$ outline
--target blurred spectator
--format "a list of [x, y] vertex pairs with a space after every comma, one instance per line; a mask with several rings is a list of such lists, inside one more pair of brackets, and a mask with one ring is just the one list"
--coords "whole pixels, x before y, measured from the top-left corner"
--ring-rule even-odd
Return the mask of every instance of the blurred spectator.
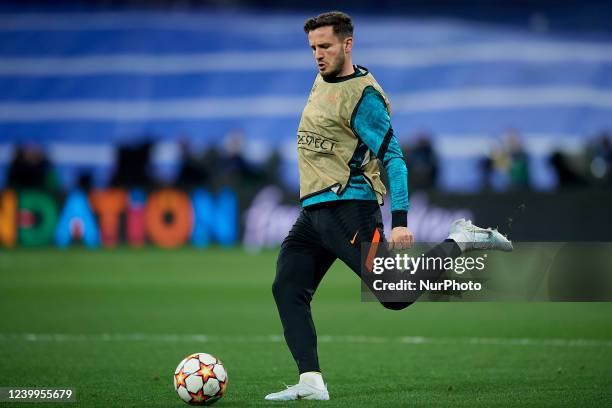
[[207, 167], [204, 153], [200, 153], [200, 155], [192, 150], [189, 145], [187, 139], [183, 139], [180, 143], [181, 159], [179, 174], [177, 180], [177, 185], [183, 188], [188, 188], [201, 187], [207, 184], [209, 173], [207, 173]]
[[523, 147], [518, 133], [512, 129], [505, 135], [505, 144], [509, 158], [509, 166], [508, 170], [511, 186], [513, 189], [528, 189], [530, 186], [530, 180], [528, 156]]
[[210, 146], [203, 152], [202, 156], [203, 166], [202, 170], [204, 174], [208, 175], [208, 186], [220, 187], [221, 183], [219, 175], [219, 167], [220, 155], [218, 150], [214, 146]]
[[7, 186], [16, 189], [36, 188], [51, 191], [56, 191], [59, 187], [59, 180], [50, 162], [47, 158], [42, 147], [34, 143], [29, 143], [15, 148], [14, 155], [8, 170], [8, 175]]
[[481, 189], [485, 191], [491, 190], [493, 187], [493, 181], [492, 183], [493, 175], [495, 170], [493, 160], [491, 155], [483, 157], [479, 162], [479, 167], [481, 178], [480, 183], [481, 181]]
[[488, 157], [482, 158], [479, 163], [481, 175], [481, 187], [486, 190], [491, 189], [497, 190], [520, 189], [526, 189], [530, 188], [529, 158], [522, 145], [519, 134], [514, 130], [509, 130], [502, 138], [502, 145], [494, 147]]
[[123, 147], [119, 148], [117, 166], [115, 171], [111, 179], [111, 185], [117, 187], [137, 187], [148, 188], [152, 186], [152, 180], [149, 173], [150, 155], [152, 146], [152, 142], [145, 142], [141, 144], [133, 147]]
[[596, 140], [595, 144], [591, 147], [589, 156], [589, 171], [591, 176], [595, 179], [596, 183], [608, 184], [612, 183], [612, 151], [610, 139], [610, 135], [606, 132], [602, 132]]
[[549, 157], [549, 162], [555, 171], [558, 181], [558, 188], [564, 188], [581, 186], [585, 184], [585, 179], [574, 168], [571, 164], [569, 157], [560, 151], [556, 151]]
[[226, 135], [223, 141], [223, 150], [218, 162], [218, 167], [215, 173], [222, 178], [226, 185], [235, 186], [242, 186], [248, 183], [254, 175], [254, 171], [244, 157], [243, 152], [243, 140], [244, 136], [241, 131], [232, 131]]
[[92, 189], [93, 185], [93, 181], [91, 173], [86, 172], [82, 172], [78, 177], [77, 186], [79, 189], [85, 192], [89, 192]]
[[422, 132], [417, 135], [415, 145], [411, 148], [404, 149], [404, 154], [408, 165], [409, 183], [410, 189], [430, 189], [436, 187], [438, 172], [438, 159], [431, 143], [431, 137], [428, 133]]
[[510, 167], [510, 158], [503, 146], [495, 146], [491, 151], [489, 155], [480, 160], [481, 180], [481, 189], [488, 190], [502, 191], [508, 189], [510, 184], [508, 170]]
[[264, 165], [263, 172], [264, 182], [267, 184], [281, 185], [280, 176], [280, 170], [282, 162], [282, 157], [278, 149], [274, 149], [270, 155], [267, 159]]

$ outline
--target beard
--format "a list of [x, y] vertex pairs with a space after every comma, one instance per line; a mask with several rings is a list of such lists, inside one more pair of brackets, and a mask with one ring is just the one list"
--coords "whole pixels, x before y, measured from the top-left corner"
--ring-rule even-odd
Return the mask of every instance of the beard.
[[345, 57], [344, 53], [342, 53], [338, 55], [338, 56], [333, 67], [330, 67], [330, 70], [324, 74], [322, 73], [321, 72], [321, 76], [326, 79], [329, 79], [337, 77], [340, 72], [341, 72], [345, 62]]

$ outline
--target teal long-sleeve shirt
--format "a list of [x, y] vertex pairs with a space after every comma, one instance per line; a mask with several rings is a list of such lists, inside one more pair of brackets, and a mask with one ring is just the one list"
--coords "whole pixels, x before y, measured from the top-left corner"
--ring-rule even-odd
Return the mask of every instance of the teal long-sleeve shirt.
[[[408, 196], [407, 167], [398, 141], [393, 132], [389, 115], [382, 97], [378, 91], [372, 87], [367, 87], [364, 91], [362, 97], [355, 110], [351, 123], [352, 130], [359, 140], [355, 153], [349, 164], [352, 169], [360, 166], [369, 150], [381, 161], [387, 172], [391, 197], [392, 227], [407, 226], [407, 212], [409, 207]], [[350, 177], [347, 188], [339, 195], [332, 191], [324, 191], [301, 202], [303, 207], [324, 202], [340, 200], [377, 200], [376, 195], [361, 173]]]

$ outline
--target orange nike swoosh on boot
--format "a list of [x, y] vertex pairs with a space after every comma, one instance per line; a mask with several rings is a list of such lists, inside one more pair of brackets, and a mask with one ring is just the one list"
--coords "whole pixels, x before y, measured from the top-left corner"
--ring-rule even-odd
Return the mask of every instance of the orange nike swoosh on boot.
[[359, 231], [357, 231], [354, 235], [352, 239], [351, 238], [350, 243], [352, 246], [355, 242], [355, 240], [357, 236]]

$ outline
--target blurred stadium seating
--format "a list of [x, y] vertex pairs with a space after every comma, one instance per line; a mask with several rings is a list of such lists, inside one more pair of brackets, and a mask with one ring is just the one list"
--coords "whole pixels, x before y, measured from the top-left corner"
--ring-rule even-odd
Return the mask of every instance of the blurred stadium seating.
[[[276, 149], [281, 153], [284, 182], [295, 188], [297, 181], [294, 142], [296, 124], [316, 71], [300, 25], [312, 13], [305, 11], [268, 12], [216, 8], [126, 9], [66, 11], [32, 11], [13, 6], [0, 15], [0, 187], [6, 184], [7, 169], [16, 145], [26, 143], [41, 144], [58, 171], [61, 184], [66, 190], [77, 186], [81, 173], [88, 172], [95, 187], [107, 186], [119, 159], [115, 147], [152, 141], [151, 159], [154, 178], [174, 182], [179, 172], [182, 142], [196, 150], [221, 142], [231, 131], [244, 133], [243, 153], [248, 162], [261, 163]], [[439, 160], [437, 186], [446, 191], [473, 192], [482, 187], [481, 160], [502, 145], [502, 136], [510, 130], [518, 134], [529, 161], [529, 184], [539, 190], [551, 190], [559, 183], [548, 157], [556, 151], [579, 153], [600, 132], [612, 129], [612, 32], [556, 31], [543, 14], [536, 14], [522, 26], [475, 20], [409, 16], [370, 16], [360, 8], [354, 15], [357, 29], [354, 61], [370, 69], [392, 98], [394, 128], [404, 144], [411, 144], [419, 133], [428, 132]], [[509, 183], [501, 179], [493, 187], [504, 190]]]

